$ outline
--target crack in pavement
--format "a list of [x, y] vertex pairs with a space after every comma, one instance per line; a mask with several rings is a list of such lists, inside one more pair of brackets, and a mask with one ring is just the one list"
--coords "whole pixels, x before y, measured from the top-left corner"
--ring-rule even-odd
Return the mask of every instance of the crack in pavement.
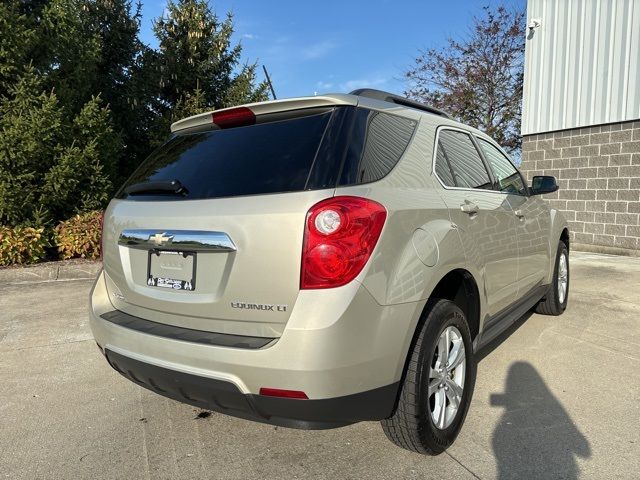
[[94, 341], [93, 337], [86, 339], [52, 343], [48, 344], [30, 346], [18, 348], [10, 349], [0, 349], [0, 353], [6, 353], [20, 351], [35, 349], [40, 348], [52, 347], [61, 345], [65, 345], [85, 342]]
[[481, 477], [474, 473], [471, 469], [466, 466], [459, 460], [455, 457], [448, 451], [444, 450], [446, 451], [444, 453], [452, 459], [468, 472], [476, 479], [481, 480]]

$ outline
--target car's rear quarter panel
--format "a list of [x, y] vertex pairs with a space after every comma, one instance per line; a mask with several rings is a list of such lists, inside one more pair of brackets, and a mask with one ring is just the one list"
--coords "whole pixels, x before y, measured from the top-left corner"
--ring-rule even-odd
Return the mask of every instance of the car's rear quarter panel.
[[[400, 161], [387, 177], [375, 183], [349, 187], [338, 188], [335, 194], [362, 196], [379, 202], [387, 208], [388, 216], [383, 232], [370, 262], [358, 278], [380, 305], [412, 304], [416, 306], [413, 317], [406, 319], [392, 319], [404, 333], [403, 339], [391, 338], [396, 344], [389, 347], [396, 351], [396, 368], [398, 379], [402, 375], [407, 353], [426, 302], [441, 279], [450, 272], [457, 269], [465, 269], [473, 275], [482, 293], [482, 272], [468, 265], [458, 231], [454, 228], [441, 192], [434, 183], [431, 173], [431, 163], [436, 126], [447, 120], [427, 115], [419, 115], [420, 121], [412, 142]], [[481, 312], [486, 310], [486, 299], [481, 295]], [[363, 318], [360, 322], [365, 329], [366, 323]]]

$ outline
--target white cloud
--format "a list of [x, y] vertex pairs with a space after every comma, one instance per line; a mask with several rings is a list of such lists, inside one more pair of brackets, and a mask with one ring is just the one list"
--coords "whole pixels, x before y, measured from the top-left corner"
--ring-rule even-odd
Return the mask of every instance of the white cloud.
[[258, 37], [257, 35], [250, 33], [246, 33], [242, 35], [242, 39], [243, 38], [250, 40], [257, 39]]
[[336, 42], [329, 40], [308, 44], [304, 44], [294, 38], [286, 36], [281, 36], [270, 42], [266, 42], [265, 55], [267, 61], [272, 62], [282, 62], [288, 64], [298, 64], [317, 60], [328, 55], [340, 45]]
[[383, 87], [388, 81], [388, 79], [383, 77], [375, 77], [371, 78], [353, 79], [340, 84], [340, 90], [347, 91], [351, 91], [355, 89], [362, 88]]
[[331, 41], [323, 41], [307, 46], [303, 46], [300, 51], [300, 56], [305, 60], [312, 60], [320, 58], [325, 56], [337, 47], [337, 44]]
[[291, 39], [287, 36], [280, 36], [271, 41], [266, 41], [267, 46], [266, 47], [265, 52], [268, 57], [272, 57], [276, 59], [283, 59], [291, 57], [290, 47]]
[[326, 91], [330, 89], [334, 86], [334, 84], [330, 82], [318, 81], [316, 84], [316, 88], [320, 91]]

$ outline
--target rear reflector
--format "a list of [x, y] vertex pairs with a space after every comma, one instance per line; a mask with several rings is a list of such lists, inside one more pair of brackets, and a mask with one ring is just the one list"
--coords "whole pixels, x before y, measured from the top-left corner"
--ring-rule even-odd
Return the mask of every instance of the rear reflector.
[[222, 129], [243, 126], [254, 125], [256, 122], [256, 116], [248, 107], [239, 107], [231, 109], [212, 113], [212, 122]]
[[304, 392], [300, 391], [289, 390], [261, 387], [259, 393], [263, 396], [279, 397], [283, 398], [300, 399], [308, 399], [308, 396]]

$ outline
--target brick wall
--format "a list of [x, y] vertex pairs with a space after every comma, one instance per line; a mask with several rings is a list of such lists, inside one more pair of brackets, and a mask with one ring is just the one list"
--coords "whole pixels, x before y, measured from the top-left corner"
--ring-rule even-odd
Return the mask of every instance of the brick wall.
[[558, 180], [560, 191], [545, 196], [552, 206], [563, 211], [569, 221], [572, 242], [583, 245], [589, 250], [636, 255], [640, 253], [640, 121], [634, 121], [525, 136], [523, 140], [521, 171], [530, 179], [535, 175], [554, 175]]

